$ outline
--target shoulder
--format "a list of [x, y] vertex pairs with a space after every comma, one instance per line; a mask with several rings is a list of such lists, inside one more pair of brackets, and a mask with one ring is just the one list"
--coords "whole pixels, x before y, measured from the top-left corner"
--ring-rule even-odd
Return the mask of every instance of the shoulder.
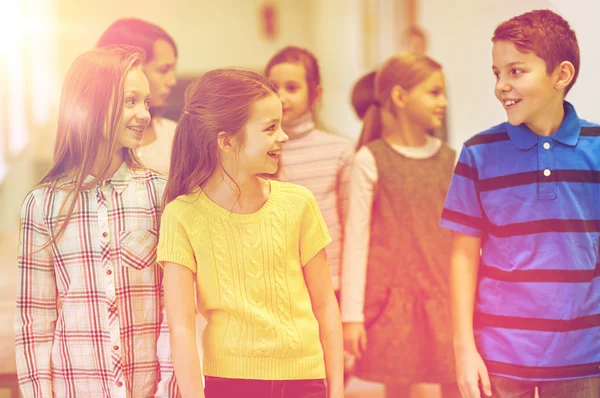
[[464, 145], [465, 147], [469, 148], [480, 145], [491, 144], [491, 143], [509, 140], [508, 134], [506, 126], [506, 121], [497, 125], [491, 127], [475, 135], [465, 142]]
[[279, 181], [275, 180], [271, 180], [271, 185], [273, 190], [276, 191], [279, 199], [278, 203], [285, 206], [290, 205], [294, 205], [316, 203], [316, 200], [313, 193], [307, 188], [303, 186], [292, 183]]
[[190, 215], [196, 212], [202, 208], [201, 203], [200, 192], [189, 194], [179, 196], [170, 202], [165, 206], [164, 212], [167, 216], [177, 218], [183, 220], [188, 219]]
[[317, 129], [313, 133], [318, 140], [319, 144], [325, 144], [329, 146], [327, 150], [337, 149], [338, 152], [354, 152], [354, 147], [350, 140], [346, 137], [342, 135], [334, 133], [327, 132]]
[[157, 172], [147, 168], [138, 168], [131, 170], [132, 176], [132, 181], [141, 184], [148, 186], [155, 190], [159, 193], [159, 198], [162, 199], [162, 195], [165, 189], [167, 181], [165, 177]]

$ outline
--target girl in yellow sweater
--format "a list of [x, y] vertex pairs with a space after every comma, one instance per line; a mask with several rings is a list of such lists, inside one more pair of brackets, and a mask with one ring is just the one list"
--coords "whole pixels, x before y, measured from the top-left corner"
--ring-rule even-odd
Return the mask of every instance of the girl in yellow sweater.
[[[261, 75], [246, 70], [222, 69], [206, 73], [187, 90], [184, 110], [175, 133], [169, 179], [167, 183], [157, 259], [164, 267], [165, 303], [171, 330], [172, 357], [178, 382], [184, 397], [343, 397], [343, 349], [341, 324], [324, 248], [331, 240], [312, 193], [305, 188], [293, 184], [266, 180], [260, 175], [276, 173], [282, 149], [288, 138], [281, 128], [282, 104], [273, 86]], [[203, 357], [202, 368], [197, 354], [194, 311], [196, 305], [208, 322], [202, 337]], [[202, 374], [206, 377], [203, 391]], [[195, 300], [194, 283], [198, 292]]]

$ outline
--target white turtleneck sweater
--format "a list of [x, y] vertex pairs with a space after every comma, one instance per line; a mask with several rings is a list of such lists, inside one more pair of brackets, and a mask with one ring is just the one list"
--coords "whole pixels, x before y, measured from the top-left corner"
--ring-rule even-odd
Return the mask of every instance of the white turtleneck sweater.
[[278, 172], [274, 177], [279, 180], [293, 183], [306, 187], [314, 194], [333, 241], [326, 248], [334, 289], [338, 291], [340, 287], [341, 256], [343, 237], [343, 227], [347, 210], [348, 194], [351, 167], [354, 154], [354, 149], [349, 140], [341, 136], [317, 130], [311, 115], [303, 118], [290, 125], [282, 125], [284, 132], [289, 136], [289, 140], [284, 147]]

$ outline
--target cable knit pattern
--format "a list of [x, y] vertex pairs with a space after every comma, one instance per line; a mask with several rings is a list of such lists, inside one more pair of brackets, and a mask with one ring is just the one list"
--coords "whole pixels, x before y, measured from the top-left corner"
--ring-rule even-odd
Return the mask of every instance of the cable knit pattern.
[[293, 184], [271, 181], [271, 194], [264, 206], [253, 214], [234, 214], [213, 203], [203, 192], [182, 196], [167, 205], [163, 214], [158, 251], [158, 262], [173, 262], [189, 268], [195, 273], [198, 288], [199, 308], [208, 321], [203, 337], [203, 370], [206, 375], [229, 378], [264, 379], [279, 380], [325, 378], [323, 350], [320, 343], [318, 322], [314, 316], [307, 287], [304, 280], [302, 267], [331, 241], [329, 234], [314, 197], [308, 189]]

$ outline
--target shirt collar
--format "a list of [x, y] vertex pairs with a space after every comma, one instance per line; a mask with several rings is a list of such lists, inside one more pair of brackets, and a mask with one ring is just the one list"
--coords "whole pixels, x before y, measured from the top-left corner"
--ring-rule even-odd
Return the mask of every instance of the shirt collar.
[[[101, 186], [112, 186], [118, 194], [121, 194], [133, 178], [133, 172], [128, 166], [126, 162], [123, 162], [113, 176], [105, 180], [100, 181], [98, 185]], [[73, 177], [57, 184], [57, 188], [70, 188], [76, 186], [77, 182], [77, 177]], [[84, 180], [84, 186], [92, 182], [96, 178], [91, 175], [87, 175]], [[96, 186], [89, 186], [84, 190], [90, 190]]]
[[[579, 138], [581, 127], [580, 120], [572, 104], [564, 100], [564, 107], [565, 115], [562, 123], [558, 130], [552, 135], [549, 138], [568, 146], [575, 146]], [[514, 126], [507, 122], [506, 125], [508, 134], [511, 140], [516, 147], [521, 150], [526, 150], [530, 149], [537, 144], [540, 138], [545, 138], [534, 133], [524, 124]]]

